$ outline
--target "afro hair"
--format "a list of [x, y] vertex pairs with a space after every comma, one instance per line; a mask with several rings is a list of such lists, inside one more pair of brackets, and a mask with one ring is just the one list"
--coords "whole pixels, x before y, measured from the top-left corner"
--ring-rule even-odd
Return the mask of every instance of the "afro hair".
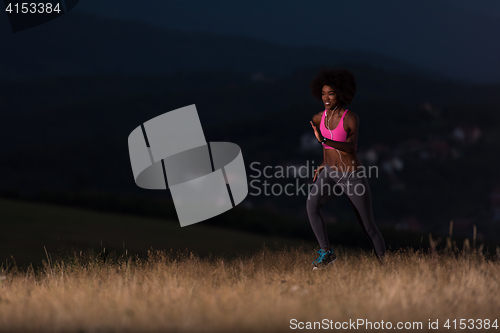
[[322, 91], [324, 84], [334, 89], [339, 98], [341, 106], [350, 105], [357, 89], [355, 78], [351, 71], [346, 69], [332, 68], [322, 68], [316, 76], [311, 82], [310, 87], [312, 95], [317, 99], [322, 100]]

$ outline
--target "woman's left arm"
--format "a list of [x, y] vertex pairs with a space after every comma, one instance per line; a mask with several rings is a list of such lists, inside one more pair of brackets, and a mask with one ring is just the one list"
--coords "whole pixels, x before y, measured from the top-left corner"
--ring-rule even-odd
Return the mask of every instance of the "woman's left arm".
[[[358, 137], [359, 117], [355, 114], [353, 112], [349, 112], [344, 119], [344, 121], [348, 128], [348, 133], [347, 137], [346, 142], [342, 142], [328, 139], [326, 139], [325, 144], [329, 146], [345, 152], [350, 153], [354, 152], [357, 143]], [[321, 142], [324, 138], [321, 134], [315, 125], [311, 122], [316, 138]]]

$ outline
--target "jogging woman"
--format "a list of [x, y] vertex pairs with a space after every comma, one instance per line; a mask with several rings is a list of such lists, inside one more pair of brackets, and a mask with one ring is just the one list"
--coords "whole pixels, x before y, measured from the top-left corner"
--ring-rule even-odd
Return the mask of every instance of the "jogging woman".
[[325, 110], [314, 115], [311, 124], [318, 142], [323, 145], [323, 162], [315, 171], [313, 182], [307, 201], [307, 212], [313, 230], [321, 248], [318, 252], [319, 256], [313, 263], [313, 269], [322, 268], [336, 260], [336, 256], [328, 239], [326, 225], [320, 213], [320, 208], [328, 201], [335, 196], [345, 194], [349, 200], [359, 223], [372, 242], [376, 254], [381, 261], [386, 251], [384, 240], [374, 221], [372, 209], [372, 200], [365, 168], [361, 164], [356, 154], [359, 119], [357, 115], [344, 107], [350, 104], [356, 92], [356, 84], [354, 76], [350, 71], [343, 69], [322, 69], [312, 81], [310, 87], [313, 96], [323, 101]]

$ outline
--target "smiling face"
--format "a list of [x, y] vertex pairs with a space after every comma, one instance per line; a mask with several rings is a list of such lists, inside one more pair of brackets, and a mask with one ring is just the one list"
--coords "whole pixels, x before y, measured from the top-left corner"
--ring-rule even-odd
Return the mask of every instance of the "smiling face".
[[339, 103], [338, 96], [333, 88], [327, 85], [324, 85], [322, 89], [322, 99], [324, 103], [326, 109], [333, 110], [338, 103]]

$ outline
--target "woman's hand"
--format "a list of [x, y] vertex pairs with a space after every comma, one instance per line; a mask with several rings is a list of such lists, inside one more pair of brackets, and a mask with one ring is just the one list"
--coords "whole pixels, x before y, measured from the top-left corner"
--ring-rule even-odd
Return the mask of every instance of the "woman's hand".
[[316, 170], [315, 168], [315, 173], [314, 175], [313, 182], [316, 180], [317, 176], [321, 171], [324, 167], [325, 166], [319, 166]]
[[321, 134], [318, 130], [317, 128], [311, 120], [310, 122], [314, 131], [314, 133], [318, 141], [321, 142], [323, 140], [323, 136]]

